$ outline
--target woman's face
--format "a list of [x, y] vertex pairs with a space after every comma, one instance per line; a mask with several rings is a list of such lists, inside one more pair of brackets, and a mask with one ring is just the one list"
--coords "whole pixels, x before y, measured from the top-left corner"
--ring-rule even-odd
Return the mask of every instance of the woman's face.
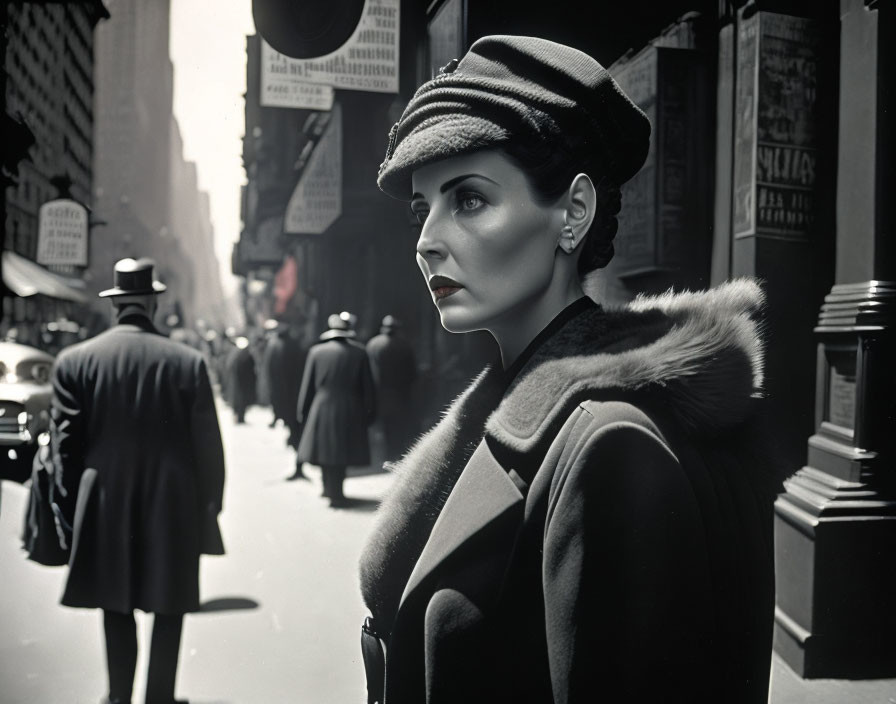
[[453, 333], [505, 327], [537, 301], [550, 286], [555, 271], [554, 262], [559, 234], [563, 225], [562, 211], [553, 206], [536, 203], [523, 171], [498, 150], [486, 150], [447, 159], [422, 167], [413, 173], [413, 195], [409, 206], [423, 226], [417, 245], [417, 262], [428, 285], [445, 329]]

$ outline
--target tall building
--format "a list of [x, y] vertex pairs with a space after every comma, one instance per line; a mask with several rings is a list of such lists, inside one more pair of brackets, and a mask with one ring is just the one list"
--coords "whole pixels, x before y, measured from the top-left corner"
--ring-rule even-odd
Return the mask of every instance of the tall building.
[[6, 190], [7, 225], [5, 247], [31, 259], [35, 259], [37, 248], [38, 211], [41, 204], [56, 197], [59, 189], [50, 181], [58, 176], [71, 179], [71, 196], [87, 205], [91, 205], [92, 182], [94, 63], [94, 29], [100, 19], [108, 15], [100, 1], [91, 3], [65, 4], [8, 3], [8, 42], [5, 63], [6, 74], [6, 109], [13, 115], [19, 114], [34, 134], [36, 141], [31, 150], [31, 159], [19, 163], [18, 184]]
[[[92, 208], [93, 152], [94, 29], [99, 21], [110, 16], [101, 0], [78, 3], [5, 3], [0, 10], [6, 25], [4, 69], [6, 127], [17, 125], [17, 135], [4, 134], [4, 140], [18, 140], [12, 151], [33, 139], [27, 158], [10, 167], [10, 177], [3, 176], [4, 196], [3, 278], [10, 290], [4, 294], [2, 334], [10, 334], [13, 327], [20, 341], [39, 345], [45, 324], [61, 317], [72, 317], [84, 295], [78, 290], [80, 270], [71, 265], [57, 268], [57, 275], [35, 264], [38, 251], [39, 210], [44, 203], [62, 196], [74, 198], [88, 208]], [[10, 281], [26, 282], [25, 291]], [[59, 278], [59, 271], [72, 278]]]
[[[209, 246], [211, 223], [195, 178], [195, 166], [184, 163], [180, 132], [173, 114], [173, 67], [169, 55], [169, 0], [111, 0], [108, 5], [113, 18], [97, 31], [96, 47], [97, 59], [95, 182], [95, 209], [106, 225], [94, 231], [87, 281], [92, 293], [107, 287], [115, 260], [130, 256], [150, 256], [156, 260], [158, 276], [168, 285], [161, 320], [176, 313], [183, 323], [191, 323], [195, 317], [194, 294], [219, 295], [220, 283], [214, 273], [217, 269], [213, 248]], [[197, 271], [203, 271], [213, 282], [197, 280]]]
[[172, 115], [170, 166], [170, 230], [173, 239], [180, 244], [178, 250], [189, 263], [190, 279], [183, 282], [182, 295], [185, 311], [192, 319], [182, 322], [193, 323], [200, 318], [211, 323], [222, 325], [227, 317], [215, 248], [214, 228], [211, 222], [209, 197], [207, 193], [199, 189], [196, 163], [183, 159], [183, 143], [178, 123]]

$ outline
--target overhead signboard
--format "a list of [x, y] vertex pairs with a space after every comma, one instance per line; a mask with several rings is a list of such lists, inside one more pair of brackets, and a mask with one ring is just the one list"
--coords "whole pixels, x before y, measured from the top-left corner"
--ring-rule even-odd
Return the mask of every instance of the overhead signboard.
[[316, 144], [290, 199], [284, 217], [284, 232], [292, 234], [322, 234], [342, 213], [342, 129], [341, 110], [338, 102], [334, 107], [328, 126]]
[[305, 105], [306, 101], [325, 101], [326, 93], [316, 94], [301, 85], [316, 84], [340, 89], [390, 93], [397, 93], [399, 89], [398, 73], [399, 51], [399, 0], [366, 0], [363, 15], [351, 38], [339, 49], [329, 54], [311, 59], [292, 59], [280, 54], [262, 40], [262, 105], [274, 105], [275, 100], [285, 107], [306, 107], [312, 109], [326, 109], [313, 105]]
[[42, 265], [88, 266], [88, 213], [86, 207], [82, 204], [70, 199], [57, 199], [43, 204], [39, 210], [39, 222], [37, 262]]
[[238, 256], [240, 265], [236, 268], [241, 271], [252, 270], [264, 265], [279, 264], [282, 258], [282, 251], [279, 239], [282, 232], [282, 220], [278, 217], [272, 217], [264, 220], [251, 232], [244, 231], [239, 242]]
[[289, 58], [273, 49], [268, 43], [262, 40], [261, 47], [261, 83], [260, 102], [261, 106], [305, 109], [326, 111], [332, 108], [334, 97], [334, 90], [332, 86], [312, 83], [297, 78], [301, 70], [300, 62]]

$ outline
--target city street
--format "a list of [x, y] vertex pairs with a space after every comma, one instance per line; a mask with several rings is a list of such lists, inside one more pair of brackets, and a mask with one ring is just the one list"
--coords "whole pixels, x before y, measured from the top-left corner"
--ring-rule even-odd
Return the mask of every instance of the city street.
[[[359, 655], [360, 626], [365, 613], [358, 589], [357, 561], [377, 503], [390, 478], [384, 474], [350, 475], [344, 487], [353, 504], [347, 509], [331, 510], [320, 494], [319, 473], [311, 466], [308, 481], [283, 481], [293, 470], [293, 451], [285, 446], [285, 428], [269, 429], [270, 411], [251, 408], [244, 426], [234, 426], [229, 409], [218, 407], [229, 469], [221, 525], [228, 555], [203, 558], [201, 575], [203, 612], [186, 617], [176, 695], [201, 704], [276, 704], [282, 702], [360, 702], [365, 694], [363, 668]], [[3, 593], [0, 603], [0, 700], [5, 704], [96, 704], [107, 690], [100, 618], [98, 611], [65, 608], [58, 604], [66, 569], [45, 567], [26, 560], [18, 539], [27, 490], [20, 485], [3, 481], [0, 509], [0, 559]], [[138, 618], [140, 656], [133, 702], [142, 702], [148, 644], [148, 618]]]

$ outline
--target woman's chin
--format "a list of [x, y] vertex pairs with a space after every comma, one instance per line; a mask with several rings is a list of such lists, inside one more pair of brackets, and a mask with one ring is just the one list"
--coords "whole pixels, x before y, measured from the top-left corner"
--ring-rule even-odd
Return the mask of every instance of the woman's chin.
[[442, 327], [447, 331], [451, 333], [466, 333], [481, 329], [471, 315], [466, 311], [454, 309], [440, 309], [439, 310]]

